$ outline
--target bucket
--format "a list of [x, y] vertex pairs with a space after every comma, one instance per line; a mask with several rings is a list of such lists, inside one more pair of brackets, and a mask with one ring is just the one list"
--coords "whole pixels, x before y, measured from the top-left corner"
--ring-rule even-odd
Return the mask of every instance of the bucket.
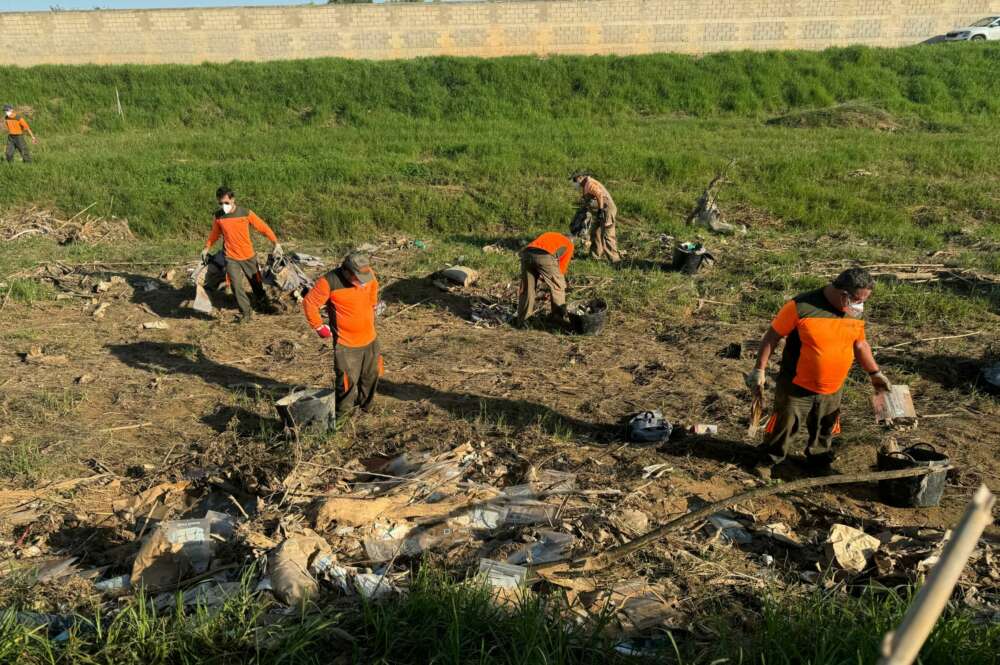
[[[879, 481], [879, 489], [882, 499], [888, 504], [900, 507], [935, 507], [939, 505], [945, 484], [947, 470], [940, 470], [920, 476]], [[939, 452], [929, 444], [916, 444], [901, 452], [879, 453], [877, 457], [877, 466], [880, 471], [907, 469], [923, 466], [928, 467], [946, 467], [949, 463], [949, 457]]]
[[568, 316], [575, 332], [584, 335], [590, 335], [597, 334], [603, 329], [606, 322], [607, 310], [607, 305], [605, 301], [598, 299], [584, 303], [571, 305], [568, 309]]
[[336, 392], [331, 389], [303, 389], [292, 392], [275, 403], [276, 409], [286, 429], [291, 430], [309, 428], [322, 432], [335, 429], [336, 409]]
[[673, 270], [686, 274], [692, 275], [699, 271], [706, 259], [711, 260], [711, 256], [700, 243], [687, 242], [676, 245], [673, 253], [672, 264]]

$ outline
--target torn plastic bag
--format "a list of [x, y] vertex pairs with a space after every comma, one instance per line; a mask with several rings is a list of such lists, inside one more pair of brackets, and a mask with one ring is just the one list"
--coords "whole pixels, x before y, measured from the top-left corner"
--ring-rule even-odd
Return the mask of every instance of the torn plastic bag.
[[663, 441], [669, 438], [672, 432], [672, 425], [664, 419], [660, 411], [646, 411], [635, 416], [629, 420], [626, 433], [628, 442], [647, 443], [655, 443]]

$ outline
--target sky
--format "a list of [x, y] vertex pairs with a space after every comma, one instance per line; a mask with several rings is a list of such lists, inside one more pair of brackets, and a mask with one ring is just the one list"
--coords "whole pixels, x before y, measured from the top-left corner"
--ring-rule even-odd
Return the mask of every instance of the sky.
[[309, 4], [309, 0], [0, 0], [0, 12], [31, 11], [49, 11], [51, 7], [58, 7], [64, 10], [91, 10], [97, 7], [104, 9], [143, 9], [160, 8], [268, 5], [286, 5]]

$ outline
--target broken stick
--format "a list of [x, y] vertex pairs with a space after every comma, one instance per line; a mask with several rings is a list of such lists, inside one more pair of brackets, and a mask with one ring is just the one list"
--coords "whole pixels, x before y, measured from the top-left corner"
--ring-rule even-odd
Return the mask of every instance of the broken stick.
[[689, 525], [693, 524], [719, 511], [750, 500], [772, 495], [788, 493], [823, 486], [894, 479], [924, 475], [928, 473], [945, 470], [940, 467], [922, 467], [890, 471], [835, 475], [831, 476], [807, 478], [780, 484], [761, 487], [720, 500], [676, 518], [657, 528], [631, 541], [594, 555], [577, 559], [568, 568], [566, 563], [553, 565], [562, 565], [567, 572], [600, 570], [632, 553], [660, 540], [669, 534]]

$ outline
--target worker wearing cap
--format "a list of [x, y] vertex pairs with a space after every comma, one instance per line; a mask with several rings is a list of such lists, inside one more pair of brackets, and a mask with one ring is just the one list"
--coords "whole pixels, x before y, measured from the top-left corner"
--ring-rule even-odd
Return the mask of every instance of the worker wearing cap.
[[[342, 265], [318, 279], [303, 301], [303, 309], [308, 322], [321, 338], [332, 338], [334, 347], [334, 375], [338, 415], [347, 415], [356, 405], [366, 412], [370, 407], [375, 395], [379, 379], [383, 372], [383, 360], [375, 328], [375, 312], [378, 301], [378, 282], [366, 254], [354, 252], [345, 257]], [[319, 309], [326, 306], [330, 325], [323, 322]]]
[[766, 427], [761, 459], [754, 472], [764, 479], [770, 479], [772, 466], [784, 460], [789, 451], [789, 446], [804, 423], [808, 436], [805, 452], [807, 463], [817, 471], [827, 472], [834, 459], [833, 439], [840, 431], [841, 402], [844, 382], [855, 359], [868, 374], [875, 391], [889, 390], [892, 386], [877, 364], [865, 336], [864, 304], [872, 294], [875, 282], [866, 270], [856, 268], [845, 271], [825, 287], [796, 296], [782, 307], [762, 340], [756, 366], [746, 377], [748, 388], [762, 397], [768, 360], [781, 338], [787, 338], [776, 383], [774, 408]]
[[24, 162], [32, 162], [29, 149], [24, 137], [25, 131], [30, 136], [32, 143], [36, 144], [37, 140], [26, 120], [14, 110], [13, 106], [8, 104], [3, 107], [5, 124], [8, 135], [6, 150], [5, 154], [7, 162], [13, 162], [15, 150], [20, 154]]
[[578, 173], [571, 177], [581, 195], [581, 204], [593, 211], [595, 220], [590, 230], [590, 257], [596, 259], [600, 259], [606, 255], [613, 265], [618, 265], [622, 259], [617, 247], [616, 225], [617, 209], [614, 201], [603, 184], [588, 174]]
[[[238, 320], [242, 323], [249, 321], [252, 313], [251, 303], [245, 291], [245, 282], [249, 282], [254, 295], [260, 305], [267, 304], [267, 296], [264, 290], [255, 251], [250, 234], [251, 227], [273, 243], [272, 254], [280, 257], [283, 251], [272, 229], [252, 211], [236, 204], [234, 191], [227, 187], [220, 187], [217, 191], [217, 200], [220, 207], [215, 214], [213, 224], [202, 253], [202, 261], [209, 265], [202, 279], [207, 290], [213, 291], [227, 275], [241, 314]], [[214, 263], [209, 262], [211, 248], [221, 236], [225, 257], [225, 273]]]
[[562, 321], [567, 317], [566, 298], [566, 282], [565, 278], [574, 250], [573, 241], [565, 235], [554, 232], [546, 232], [539, 236], [521, 251], [521, 276], [518, 309], [516, 323], [521, 327], [532, 314], [539, 280], [547, 286], [551, 295], [552, 315]]

